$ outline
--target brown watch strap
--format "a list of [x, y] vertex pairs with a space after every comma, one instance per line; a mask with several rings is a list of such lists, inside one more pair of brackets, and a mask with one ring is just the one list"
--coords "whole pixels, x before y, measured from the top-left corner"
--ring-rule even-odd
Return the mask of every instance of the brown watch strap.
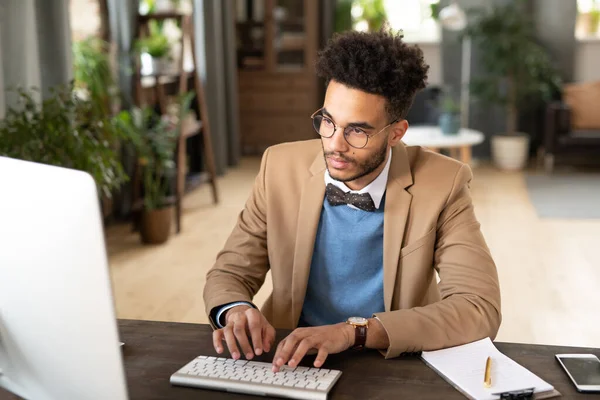
[[367, 326], [354, 325], [355, 331], [355, 342], [353, 347], [352, 348], [356, 350], [360, 350], [363, 349], [366, 343], [367, 333]]

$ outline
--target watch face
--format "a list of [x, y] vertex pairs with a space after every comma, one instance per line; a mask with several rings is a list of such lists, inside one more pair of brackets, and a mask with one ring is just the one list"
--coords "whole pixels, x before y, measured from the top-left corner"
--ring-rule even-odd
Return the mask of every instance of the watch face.
[[358, 325], [365, 325], [369, 322], [368, 321], [366, 318], [360, 317], [351, 317], [349, 318], [348, 319], [348, 323]]

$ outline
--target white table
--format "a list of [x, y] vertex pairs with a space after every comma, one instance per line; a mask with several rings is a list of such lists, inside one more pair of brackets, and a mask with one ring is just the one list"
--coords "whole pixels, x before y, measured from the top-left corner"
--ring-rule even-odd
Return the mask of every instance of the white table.
[[438, 126], [415, 126], [408, 129], [402, 140], [406, 145], [413, 146], [422, 146], [437, 152], [443, 148], [450, 150], [450, 155], [454, 158], [458, 158], [463, 162], [468, 164], [471, 162], [472, 146], [482, 143], [485, 139], [483, 133], [475, 130], [461, 128], [458, 134], [452, 135], [444, 135]]

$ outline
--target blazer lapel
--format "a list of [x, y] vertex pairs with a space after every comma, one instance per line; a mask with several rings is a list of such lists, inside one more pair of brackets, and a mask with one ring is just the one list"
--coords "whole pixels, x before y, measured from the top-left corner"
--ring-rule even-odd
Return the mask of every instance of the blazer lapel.
[[305, 297], [315, 240], [325, 193], [324, 173], [326, 168], [322, 152], [319, 152], [310, 169], [311, 176], [305, 184], [302, 190], [300, 200], [293, 265], [292, 288], [292, 311], [291, 315], [294, 328], [299, 320]]
[[384, 302], [386, 311], [391, 311], [393, 297], [399, 265], [399, 257], [411, 202], [413, 196], [405, 189], [413, 183], [408, 156], [405, 146], [401, 143], [393, 148], [392, 157], [388, 178], [385, 198], [384, 221], [384, 242], [383, 246], [384, 252], [383, 256], [384, 280]]

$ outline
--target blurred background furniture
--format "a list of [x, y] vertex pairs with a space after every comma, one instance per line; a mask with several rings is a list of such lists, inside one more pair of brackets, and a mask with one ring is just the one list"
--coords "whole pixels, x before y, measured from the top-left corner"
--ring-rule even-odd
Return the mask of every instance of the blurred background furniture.
[[600, 102], [600, 81], [591, 83], [565, 85], [561, 101], [552, 102], [547, 106], [543, 146], [541, 154], [546, 172], [551, 173], [557, 160], [564, 161], [572, 165], [575, 161], [579, 164], [597, 161], [600, 154], [600, 114], [598, 106]]
[[415, 126], [408, 129], [402, 141], [409, 146], [422, 146], [434, 151], [438, 152], [442, 149], [448, 149], [451, 157], [458, 159], [467, 164], [471, 163], [472, 146], [483, 143], [485, 138], [481, 132], [470, 129], [461, 128], [458, 134], [450, 135], [444, 135], [438, 126]]
[[[175, 210], [176, 218], [176, 232], [181, 232], [182, 200], [186, 190], [191, 190], [204, 181], [211, 183], [213, 202], [218, 203], [218, 191], [216, 183], [216, 170], [204, 90], [197, 73], [197, 64], [195, 50], [194, 32], [191, 16], [178, 12], [172, 12], [159, 12], [138, 16], [138, 36], [147, 38], [153, 35], [150, 28], [150, 22], [155, 21], [162, 23], [167, 20], [174, 20], [181, 29], [180, 49], [176, 65], [158, 66], [154, 64], [151, 73], [144, 73], [141, 63], [138, 59], [136, 73], [136, 103], [140, 106], [145, 103], [155, 106], [159, 109], [162, 115], [166, 115], [170, 106], [169, 95], [176, 98], [187, 93], [190, 79], [193, 83], [193, 90], [195, 94], [196, 118], [187, 118], [180, 122], [177, 143], [175, 160], [176, 164]], [[188, 179], [187, 145], [188, 139], [198, 135], [202, 138], [198, 142], [199, 150], [205, 161], [207, 173], [195, 179]], [[134, 178], [134, 197], [133, 206], [134, 212], [141, 207], [139, 192], [139, 165]], [[177, 85], [173, 93], [168, 93], [168, 86]], [[186, 52], [189, 52], [190, 64], [186, 65]]]
[[429, 86], [418, 92], [416, 95], [412, 105], [406, 117], [407, 120], [411, 126], [432, 125], [437, 125], [439, 116], [439, 101], [441, 94], [441, 88], [437, 86]]
[[308, 0], [251, 0], [249, 1], [236, 1], [236, 28], [239, 92], [239, 100], [241, 147], [243, 154], [261, 154], [269, 146], [288, 141], [304, 140], [315, 138], [310, 122], [310, 115], [319, 108], [318, 79], [315, 75], [314, 68], [319, 42], [319, 2]]

